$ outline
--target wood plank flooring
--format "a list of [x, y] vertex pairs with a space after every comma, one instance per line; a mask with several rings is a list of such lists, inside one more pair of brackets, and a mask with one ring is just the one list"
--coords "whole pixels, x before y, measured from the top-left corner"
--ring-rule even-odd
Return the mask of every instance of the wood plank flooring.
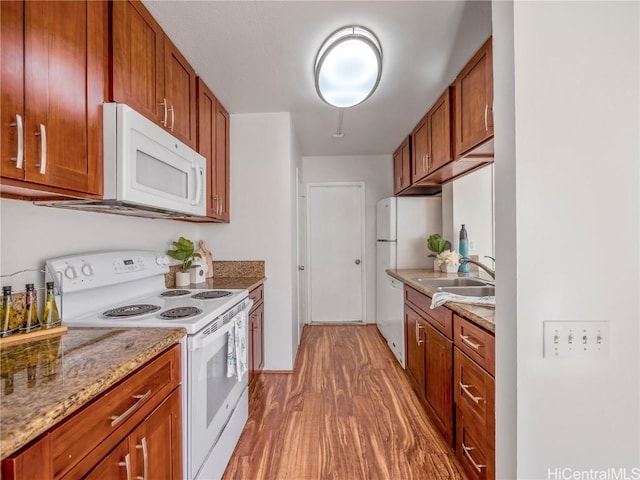
[[386, 346], [375, 325], [359, 326], [333, 325], [327, 326], [307, 325], [304, 329], [297, 360], [293, 374], [264, 374], [257, 379], [250, 393], [252, 412], [225, 473], [224, 480], [300, 480], [323, 479], [350, 480], [409, 480], [414, 479], [445, 480], [466, 478], [454, 457], [426, 416], [400, 366]]

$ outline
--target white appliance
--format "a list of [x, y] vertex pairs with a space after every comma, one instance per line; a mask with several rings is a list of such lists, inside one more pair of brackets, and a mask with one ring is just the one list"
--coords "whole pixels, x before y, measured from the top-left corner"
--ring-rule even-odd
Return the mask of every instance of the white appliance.
[[81, 200], [50, 202], [36, 202], [41, 205], [158, 218], [163, 218], [189, 215], [206, 216], [207, 176], [206, 159], [161, 127], [124, 104], [106, 103], [103, 107], [104, 164], [104, 201]]
[[91, 253], [51, 259], [46, 262], [47, 272], [60, 272], [52, 278], [60, 278], [57, 287], [63, 298], [64, 323], [71, 326], [100, 327], [122, 327], [185, 328], [188, 334], [183, 345], [183, 478], [190, 480], [213, 480], [221, 478], [248, 417], [248, 373], [227, 377], [227, 358], [229, 337], [242, 331], [238, 324], [243, 320], [246, 334], [248, 321], [247, 314], [253, 302], [248, 296], [248, 290], [211, 290], [165, 289], [164, 276], [168, 271], [169, 258], [159, 253], [144, 251], [112, 251]]
[[432, 268], [432, 259], [428, 258], [429, 252], [426, 245], [429, 234], [442, 233], [442, 202], [440, 197], [391, 197], [379, 201], [377, 205], [376, 238], [376, 320], [378, 328], [401, 365], [405, 366], [404, 324], [403, 305], [403, 285], [385, 273], [387, 269]]

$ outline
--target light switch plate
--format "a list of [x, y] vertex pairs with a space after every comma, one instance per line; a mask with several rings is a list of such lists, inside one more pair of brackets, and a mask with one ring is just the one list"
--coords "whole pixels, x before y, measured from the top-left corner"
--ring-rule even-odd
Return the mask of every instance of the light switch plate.
[[544, 321], [544, 358], [585, 358], [589, 357], [604, 358], [610, 358], [610, 345], [611, 341], [609, 321]]

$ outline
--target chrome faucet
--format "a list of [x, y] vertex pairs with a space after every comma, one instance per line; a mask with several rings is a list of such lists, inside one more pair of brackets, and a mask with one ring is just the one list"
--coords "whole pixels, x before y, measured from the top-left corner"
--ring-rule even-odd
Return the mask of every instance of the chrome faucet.
[[[495, 271], [484, 264], [478, 261], [471, 259], [467, 257], [461, 257], [459, 261], [460, 264], [464, 264], [468, 263], [476, 265], [481, 268], [488, 273], [491, 277], [491, 278], [495, 280]], [[485, 258], [489, 258], [495, 262], [494, 258], [489, 256], [485, 256]]]

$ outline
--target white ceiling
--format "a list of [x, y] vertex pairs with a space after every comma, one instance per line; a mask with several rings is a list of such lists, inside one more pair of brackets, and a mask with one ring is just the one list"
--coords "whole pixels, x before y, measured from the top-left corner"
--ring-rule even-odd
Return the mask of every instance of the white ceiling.
[[[491, 6], [487, 1], [217, 1], [155, 1], [145, 0], [145, 4], [166, 32], [230, 113], [291, 112], [302, 156], [391, 154], [470, 57], [491, 33]], [[316, 95], [313, 77], [313, 62], [318, 49], [327, 36], [338, 28], [350, 24], [360, 24], [373, 30], [380, 40], [383, 50], [383, 72], [379, 86], [373, 96], [362, 104], [345, 110], [343, 124], [344, 139], [331, 138], [337, 127], [338, 110], [325, 104]]]

